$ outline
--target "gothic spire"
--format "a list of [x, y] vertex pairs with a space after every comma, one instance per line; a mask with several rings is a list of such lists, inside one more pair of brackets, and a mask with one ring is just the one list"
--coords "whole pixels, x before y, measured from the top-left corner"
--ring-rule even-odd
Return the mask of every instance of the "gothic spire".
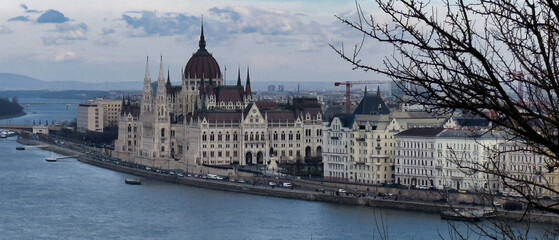
[[206, 44], [205, 38], [204, 36], [203, 21], [203, 17], [202, 15], [201, 26], [201, 33], [199, 43], [199, 47], [201, 50], [205, 50]]
[[237, 86], [239, 86], [240, 88], [241, 84], [240, 71], [240, 67], [238, 67], [238, 71]]
[[245, 94], [248, 95], [252, 95], [250, 81], [249, 71], [249, 67], [247, 65], [247, 77], [246, 84], [245, 88], [246, 86]]
[[149, 70], [149, 57], [148, 55], [146, 62], [145, 76], [144, 80], [144, 84], [151, 84], [151, 80]]
[[162, 59], [162, 55], [161, 54], [160, 61], [160, 65], [159, 74], [158, 81], [163, 81], [163, 82], [165, 81], [163, 67]]
[[167, 82], [166, 85], [167, 87], [171, 87], [170, 76], [170, 72], [168, 68]]
[[125, 106], [125, 98], [123, 94], [122, 98], [121, 111], [121, 115], [124, 114]]

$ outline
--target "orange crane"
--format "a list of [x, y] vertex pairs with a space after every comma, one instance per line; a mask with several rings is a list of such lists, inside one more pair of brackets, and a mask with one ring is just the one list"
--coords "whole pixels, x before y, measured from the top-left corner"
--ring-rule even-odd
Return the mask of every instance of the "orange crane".
[[346, 87], [346, 113], [350, 113], [351, 99], [351, 95], [350, 91], [352, 86], [354, 85], [363, 84], [382, 84], [391, 83], [391, 81], [380, 81], [367, 80], [363, 81], [353, 81], [339, 82], [335, 82], [334, 85], [335, 86], [345, 85]]

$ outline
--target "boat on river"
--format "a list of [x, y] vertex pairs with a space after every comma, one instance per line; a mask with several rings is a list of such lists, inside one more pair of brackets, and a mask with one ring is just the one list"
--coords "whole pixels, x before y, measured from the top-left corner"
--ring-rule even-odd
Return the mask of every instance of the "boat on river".
[[139, 185], [141, 184], [141, 180], [137, 178], [127, 178], [126, 180], [125, 178], [125, 183], [128, 184], [135, 185]]
[[52, 151], [51, 152], [51, 157], [47, 157], [45, 160], [48, 162], [56, 162], [57, 160], [57, 159], [54, 155]]
[[19, 146], [15, 148], [17, 149], [15, 150], [25, 150], [25, 147], [21, 146]]
[[453, 209], [455, 210], [451, 210], [443, 211], [441, 213], [441, 219], [460, 221], [467, 221], [474, 222], [495, 217], [496, 215], [495, 211], [491, 210], [483, 209], [467, 210], [469, 209]]

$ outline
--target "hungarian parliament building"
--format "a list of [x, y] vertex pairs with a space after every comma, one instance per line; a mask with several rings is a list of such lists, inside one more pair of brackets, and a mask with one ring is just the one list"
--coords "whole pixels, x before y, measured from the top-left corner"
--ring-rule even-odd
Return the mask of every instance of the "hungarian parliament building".
[[198, 49], [188, 61], [182, 74], [181, 86], [172, 86], [168, 75], [165, 80], [162, 57], [159, 68], [159, 75], [156, 83], [152, 83], [149, 71], [149, 61], [146, 66], [142, 97], [140, 107], [124, 104], [119, 122], [118, 136], [113, 154], [118, 158], [144, 165], [172, 169], [183, 169], [195, 165], [263, 164], [268, 166], [282, 162], [304, 162], [310, 159], [318, 159], [322, 154], [322, 120], [323, 116], [320, 104], [315, 98], [293, 98], [287, 105], [273, 102], [258, 102], [253, 98], [250, 81], [249, 71], [247, 67], [245, 86], [241, 82], [241, 74], [239, 69], [236, 85], [224, 85], [222, 75], [218, 62], [206, 48], [206, 43], [202, 26]]

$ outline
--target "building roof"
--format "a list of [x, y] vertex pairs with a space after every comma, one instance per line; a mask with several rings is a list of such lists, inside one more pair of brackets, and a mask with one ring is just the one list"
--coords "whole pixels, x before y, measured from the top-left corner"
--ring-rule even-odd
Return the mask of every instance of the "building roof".
[[[355, 120], [355, 114], [347, 114], [344, 113], [340, 114], [335, 114], [332, 119], [337, 118], [339, 119], [342, 124], [343, 127], [346, 128], [351, 128]], [[329, 126], [331, 125], [331, 121], [330, 120]]]
[[365, 94], [365, 95], [354, 111], [354, 114], [380, 115], [385, 115], [390, 114], [390, 111], [388, 107], [379, 95], [373, 94]]
[[483, 118], [455, 118], [456, 123], [460, 126], [465, 127], [485, 127], [489, 126], [489, 122], [487, 119]]
[[230, 102], [228, 101], [235, 102], [242, 102], [244, 97], [244, 92], [243, 88], [235, 85], [236, 86], [221, 86], [215, 87], [215, 91], [216, 97], [217, 102]]
[[412, 128], [407, 130], [406, 130], [399, 133], [394, 136], [399, 137], [405, 137], [409, 136], [418, 137], [434, 137], [445, 130], [444, 128]]
[[208, 52], [206, 48], [206, 44], [202, 24], [198, 51], [190, 58], [185, 67], [184, 74], [184, 78], [194, 78], [219, 79], [221, 78], [221, 73], [219, 65], [213, 56]]

